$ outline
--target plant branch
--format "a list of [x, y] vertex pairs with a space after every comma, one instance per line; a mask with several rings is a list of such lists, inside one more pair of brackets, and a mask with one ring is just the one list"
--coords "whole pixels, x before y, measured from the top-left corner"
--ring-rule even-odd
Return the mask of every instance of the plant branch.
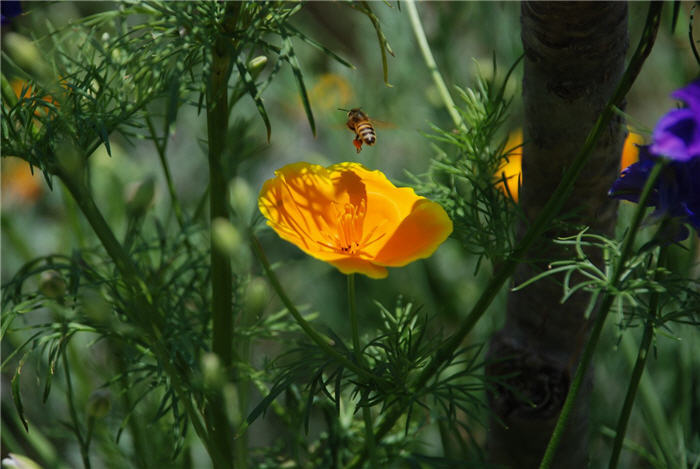
[[[643, 374], [650, 347], [654, 333], [655, 320], [658, 315], [658, 306], [659, 294], [656, 290], [650, 294], [648, 314], [642, 338], [637, 356], [621, 412], [618, 421], [615, 438], [609, 464], [609, 469], [613, 469], [617, 467], [622, 448], [627, 427], [637, 390]], [[659, 274], [658, 268], [665, 265], [667, 250], [665, 246], [662, 246], [658, 255], [657, 270], [654, 276], [658, 280]]]
[[466, 131], [466, 127], [462, 118], [458, 111], [456, 106], [438, 69], [425, 35], [414, 1], [415, 0], [406, 0], [405, 4], [407, 9], [412, 28], [427, 67], [442, 99], [446, 109], [451, 117], [455, 126], [462, 131]]
[[[353, 347], [357, 363], [364, 368], [365, 363], [359, 339], [359, 330], [357, 318], [357, 314], [355, 284], [355, 274], [348, 274], [347, 278], [348, 300], [351, 324]], [[375, 449], [374, 434], [371, 410], [368, 404], [368, 396], [367, 391], [362, 391], [360, 399], [365, 427], [365, 447], [370, 457], [371, 467], [378, 467]]]
[[259, 241], [255, 235], [250, 232], [250, 236], [252, 243], [253, 251], [260, 262], [273, 288], [287, 309], [302, 329], [328, 356], [332, 357], [347, 368], [366, 379], [378, 381], [377, 377], [357, 364], [354, 363], [331, 347], [330, 343], [330, 339], [324, 337], [315, 330], [308, 321], [305, 320], [288, 296], [284, 290], [276, 275], [272, 269]]

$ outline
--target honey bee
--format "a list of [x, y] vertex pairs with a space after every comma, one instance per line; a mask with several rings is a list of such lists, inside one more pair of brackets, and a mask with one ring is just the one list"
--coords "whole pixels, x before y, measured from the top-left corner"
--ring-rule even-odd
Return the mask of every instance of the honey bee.
[[362, 148], [363, 143], [369, 146], [375, 145], [376, 139], [376, 134], [370, 118], [359, 108], [354, 108], [349, 110], [343, 109], [338, 109], [340, 110], [348, 112], [346, 126], [355, 133], [353, 144], [359, 154]]

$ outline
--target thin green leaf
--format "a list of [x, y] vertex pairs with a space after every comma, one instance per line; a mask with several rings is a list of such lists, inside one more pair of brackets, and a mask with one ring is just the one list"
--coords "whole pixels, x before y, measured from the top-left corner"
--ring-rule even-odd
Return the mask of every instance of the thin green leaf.
[[20, 391], [20, 379], [21, 369], [24, 363], [26, 355], [24, 356], [20, 362], [14, 376], [11, 381], [11, 390], [14, 404], [24, 428], [28, 433], [28, 423], [25, 417], [24, 412]]
[[320, 50], [331, 57], [338, 62], [343, 65], [354, 70], [356, 67], [352, 64], [339, 56], [334, 52], [316, 41], [310, 38], [294, 27], [290, 25], [283, 26], [289, 31], [296, 37], [310, 45]]
[[271, 125], [267, 114], [260, 96], [259, 96], [257, 88], [245, 64], [238, 57], [235, 62], [238, 69], [240, 78], [248, 89], [248, 93], [254, 101], [257, 109], [263, 120], [267, 131], [267, 140], [269, 144], [271, 133]]
[[358, 9], [366, 15], [371, 21], [376, 32], [380, 48], [383, 71], [383, 77], [385, 85], [390, 87], [392, 86], [388, 81], [388, 65], [386, 53], [387, 52], [393, 56], [395, 56], [382, 30], [377, 17], [372, 11], [367, 1], [359, 2], [359, 6], [353, 5], [353, 7]]
[[314, 118], [304, 82], [302, 73], [297, 59], [292, 46], [291, 41], [287, 35], [282, 31], [283, 42], [284, 42], [283, 52], [281, 58], [288, 62], [292, 68], [293, 73], [296, 80], [303, 106], [312, 131], [313, 136], [316, 137], [316, 131]]

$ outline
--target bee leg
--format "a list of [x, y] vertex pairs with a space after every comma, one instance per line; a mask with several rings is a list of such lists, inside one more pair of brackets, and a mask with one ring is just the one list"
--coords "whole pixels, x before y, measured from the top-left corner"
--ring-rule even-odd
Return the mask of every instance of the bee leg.
[[360, 153], [362, 148], [362, 143], [363, 143], [361, 139], [356, 138], [356, 139], [353, 140], [353, 143], [357, 151], [357, 153]]

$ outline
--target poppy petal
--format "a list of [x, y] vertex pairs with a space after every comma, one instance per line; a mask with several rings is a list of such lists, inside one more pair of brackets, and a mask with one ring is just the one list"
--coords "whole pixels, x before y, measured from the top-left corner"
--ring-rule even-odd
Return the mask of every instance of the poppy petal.
[[403, 266], [415, 260], [431, 256], [440, 244], [446, 240], [453, 230], [452, 222], [442, 207], [438, 204], [427, 199], [421, 199], [416, 201], [409, 216], [404, 219], [388, 241], [379, 252], [374, 261], [381, 265], [396, 267]]

